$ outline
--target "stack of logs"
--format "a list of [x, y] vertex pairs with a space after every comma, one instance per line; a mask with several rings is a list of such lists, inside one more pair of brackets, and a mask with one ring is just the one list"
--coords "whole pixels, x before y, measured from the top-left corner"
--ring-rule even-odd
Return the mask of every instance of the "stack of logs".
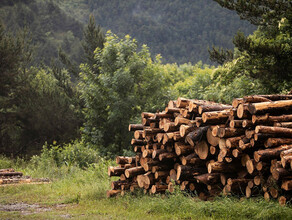
[[34, 184], [45, 183], [49, 182], [49, 179], [47, 178], [32, 178], [29, 176], [23, 176], [23, 173], [21, 172], [17, 172], [13, 169], [12, 168], [9, 168], [5, 169], [0, 169], [0, 186], [12, 185], [17, 184], [29, 184], [33, 183]]
[[117, 167], [109, 167], [108, 176], [119, 176], [119, 180], [111, 182], [111, 189], [107, 193], [108, 198], [119, 194], [123, 195], [127, 190], [132, 192], [137, 188], [143, 188], [145, 193], [162, 193], [166, 191], [173, 192], [176, 184], [182, 190], [191, 192], [205, 200], [221, 194], [227, 195], [232, 194], [249, 197], [262, 194], [267, 201], [272, 198], [278, 199], [280, 204], [284, 204], [292, 198], [292, 95], [254, 95], [233, 100], [232, 106], [201, 100], [179, 98], [175, 101], [170, 101], [163, 112], [152, 113], [142, 112], [142, 124], [129, 124], [129, 131], [135, 132], [131, 143], [136, 153], [136, 157], [116, 157]]

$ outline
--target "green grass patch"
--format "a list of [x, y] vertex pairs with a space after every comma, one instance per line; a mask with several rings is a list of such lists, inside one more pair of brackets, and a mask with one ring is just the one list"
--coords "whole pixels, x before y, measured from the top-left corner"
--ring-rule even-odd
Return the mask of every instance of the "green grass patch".
[[[87, 169], [82, 169], [77, 166], [72, 166], [69, 168], [66, 166], [57, 167], [52, 164], [44, 170], [42, 166], [36, 167], [30, 163], [20, 162], [16, 164], [7, 159], [5, 163], [1, 157], [0, 162], [2, 164], [14, 165], [26, 174], [30, 174], [34, 177], [48, 177], [53, 180], [51, 184], [35, 185], [24, 185], [0, 187], [0, 215], [2, 219], [57, 219], [61, 218], [90, 219], [200, 219], [292, 219], [292, 211], [291, 206], [281, 207], [277, 201], [266, 202], [263, 198], [241, 199], [233, 197], [219, 197], [212, 201], [201, 201], [196, 198], [188, 196], [178, 190], [175, 194], [157, 195], [151, 196], [145, 195], [139, 190], [134, 194], [127, 194], [123, 197], [106, 199], [106, 191], [110, 185], [110, 179], [107, 175], [107, 167], [113, 162], [100, 159], [99, 162], [91, 165]], [[12, 204], [27, 204], [32, 206], [17, 210], [7, 210], [4, 205], [9, 205]]]

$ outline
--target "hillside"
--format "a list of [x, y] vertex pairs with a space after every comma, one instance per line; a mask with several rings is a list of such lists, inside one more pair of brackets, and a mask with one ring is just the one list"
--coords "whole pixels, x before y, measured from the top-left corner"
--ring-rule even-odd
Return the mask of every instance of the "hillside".
[[119, 1], [115, 0], [109, 1], [102, 0], [96, 1], [73, 0], [63, 1], [59, 0], [47, 1], [34, 0], [30, 1], [7, 1], [5, 0], [0, 2], [0, 19], [4, 23], [8, 30], [17, 30], [26, 26], [30, 29], [36, 49], [37, 64], [43, 61], [48, 65], [52, 58], [56, 58], [59, 46], [63, 48], [75, 62], [80, 63], [82, 60], [82, 51], [81, 44], [83, 27], [88, 22], [89, 14], [92, 13], [96, 19], [96, 23], [101, 25], [105, 31], [110, 30], [122, 37], [127, 34], [137, 39], [140, 44], [147, 44], [153, 56], [157, 54], [161, 54], [164, 62], [173, 63], [181, 63], [190, 62], [195, 63], [201, 60], [205, 63], [210, 63], [209, 56], [207, 49], [213, 45], [220, 46], [227, 48], [233, 48], [232, 39], [234, 35], [239, 29], [247, 33], [251, 33], [256, 28], [245, 21], [241, 21], [236, 13], [227, 10], [222, 8], [215, 2], [211, 0], [183, 1], [173, 1], [159, 0], [145, 1], [137, 0]]
[[131, 0], [125, 1], [113, 0], [109, 1], [105, 0], [94, 1], [74, 0], [67, 1], [55, 0], [65, 12], [86, 23], [91, 12], [95, 17], [97, 22], [106, 30], [111, 30], [122, 38], [125, 34], [129, 34], [137, 39], [139, 43], [147, 44], [150, 48], [152, 55], [161, 54], [165, 62], [175, 62], [180, 63], [191, 62], [195, 63], [201, 60], [205, 63], [210, 63], [207, 48], [213, 45], [221, 46], [227, 48], [232, 48], [232, 39], [234, 35], [239, 29], [246, 33], [251, 33], [256, 28], [245, 21], [241, 21], [236, 13], [222, 8], [214, 0], [198, 0], [194, 1], [190, 0], [181, 1], [177, 0], [172, 1], [162, 0], [143, 1], [141, 0]]
[[0, 1], [0, 19], [8, 31], [12, 31], [15, 33], [25, 27], [29, 29], [32, 38], [32, 42], [35, 46], [35, 51], [36, 63], [42, 63], [49, 64], [53, 58], [58, 58], [58, 48], [62, 47], [65, 52], [69, 54], [72, 59], [77, 62], [81, 62], [81, 56], [82, 52], [81, 43], [83, 27], [82, 23], [75, 20], [62, 11], [56, 4], [51, 1], [42, 1], [38, 0], [24, 1], [17, 0], [13, 1]]

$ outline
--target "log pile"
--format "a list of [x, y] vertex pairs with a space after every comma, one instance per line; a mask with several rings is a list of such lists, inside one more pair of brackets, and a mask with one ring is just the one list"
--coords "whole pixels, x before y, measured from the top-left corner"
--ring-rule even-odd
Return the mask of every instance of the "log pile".
[[12, 168], [8, 168], [6, 169], [0, 169], [0, 186], [12, 185], [19, 184], [33, 184], [48, 183], [50, 179], [46, 178], [32, 178], [29, 176], [24, 176], [22, 172], [17, 172], [13, 169]]
[[266, 200], [272, 199], [278, 199], [280, 204], [284, 204], [292, 198], [292, 95], [255, 95], [234, 99], [232, 105], [227, 105], [201, 100], [179, 98], [175, 101], [170, 101], [164, 111], [155, 113], [142, 112], [142, 124], [129, 124], [129, 131], [135, 133], [131, 143], [136, 154], [136, 157], [124, 157], [118, 156], [116, 159], [117, 167], [109, 167], [108, 176], [120, 176], [119, 180], [111, 182], [111, 189], [107, 193], [108, 197], [123, 194], [127, 191], [133, 192], [136, 188], [143, 188], [145, 193], [158, 193], [173, 192], [175, 184], [182, 190], [194, 193], [205, 200], [221, 194], [227, 195], [231, 194], [248, 197], [255, 196], [262, 194]]

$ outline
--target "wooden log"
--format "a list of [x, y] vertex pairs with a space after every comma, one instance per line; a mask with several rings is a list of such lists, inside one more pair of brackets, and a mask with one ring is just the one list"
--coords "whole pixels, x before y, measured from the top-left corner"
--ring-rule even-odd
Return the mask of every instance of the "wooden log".
[[159, 193], [163, 193], [168, 189], [168, 185], [153, 185], [151, 188], [151, 192], [152, 194]]
[[154, 117], [155, 119], [170, 118], [174, 118], [174, 115], [169, 113], [163, 112], [158, 112], [157, 114], [156, 112]]
[[249, 159], [246, 163], [246, 168], [249, 174], [253, 174], [255, 170], [256, 163], [255, 160], [251, 159]]
[[255, 131], [253, 130], [246, 130], [245, 133], [245, 135], [247, 139], [251, 139], [255, 133]]
[[14, 172], [16, 171], [12, 168], [8, 168], [4, 169], [0, 169], [1, 174], [3, 172]]
[[279, 135], [283, 137], [292, 137], [292, 129], [288, 128], [277, 127], [265, 126], [256, 126], [255, 131], [256, 134], [259, 133], [271, 134], [275, 134]]
[[204, 105], [200, 105], [198, 108], [198, 113], [201, 114], [205, 112], [218, 111], [220, 111], [230, 109], [233, 107], [229, 105], [225, 105], [217, 103], [216, 104], [214, 103], [215, 104]]
[[147, 136], [156, 135], [157, 133], [161, 133], [164, 131], [162, 129], [158, 128], [146, 128], [148, 129], [144, 129], [143, 132], [143, 138], [145, 138]]
[[287, 95], [279, 94], [274, 94], [270, 95], [257, 95], [265, 98], [266, 98], [273, 101], [282, 100], [287, 100], [292, 99], [292, 95], [288, 94]]
[[108, 166], [108, 175], [109, 177], [114, 176], [119, 176], [125, 172], [125, 168], [115, 167], [110, 166], [109, 168]]
[[224, 111], [205, 112], [202, 115], [202, 119], [204, 123], [213, 124], [224, 123], [226, 122], [230, 115], [230, 111], [226, 110], [222, 110]]
[[107, 193], [107, 198], [113, 197], [118, 195], [121, 194], [121, 190], [108, 190]]
[[128, 178], [139, 175], [140, 174], [146, 173], [145, 172], [145, 171], [143, 167], [141, 166], [137, 167], [135, 167], [128, 169], [125, 170], [125, 176]]
[[239, 141], [245, 137], [245, 135], [241, 136], [240, 136], [228, 138], [226, 140], [226, 147], [229, 148], [235, 148], [239, 146]]
[[175, 145], [175, 152], [178, 156], [183, 155], [189, 154], [194, 151], [194, 147], [190, 145], [186, 145], [186, 144], [180, 142], [176, 142]]
[[253, 95], [251, 96], [244, 96], [243, 98], [243, 102], [246, 103], [252, 103], [267, 102], [271, 102], [271, 100], [267, 98], [257, 95]]
[[205, 185], [215, 184], [220, 182], [220, 173], [208, 173], [204, 174], [198, 175], [194, 177], [197, 181], [197, 182], [207, 184]]
[[235, 98], [237, 99], [233, 99], [232, 104], [233, 108], [237, 108], [239, 105], [240, 104], [244, 103], [243, 102], [243, 98]]
[[209, 151], [211, 155], [215, 155], [219, 153], [219, 149], [218, 148], [214, 146], [210, 146]]
[[253, 125], [252, 120], [245, 120], [247, 119], [243, 120], [242, 125], [243, 128], [249, 128], [254, 127], [254, 123]]
[[254, 114], [258, 113], [269, 112], [277, 110], [277, 111], [286, 109], [290, 109], [292, 106], [292, 100], [285, 100], [281, 101], [265, 102], [249, 104], [248, 107], [249, 112], [254, 115]]
[[129, 124], [129, 126], [128, 130], [130, 131], [143, 130], [144, 126], [141, 124]]
[[204, 137], [208, 129], [208, 127], [199, 127], [201, 128], [197, 128], [193, 131], [189, 133], [188, 134], [185, 139], [191, 146], [195, 146], [197, 143], [198, 142]]
[[116, 163], [119, 164], [128, 164], [135, 163], [136, 158], [135, 157], [131, 157], [117, 156], [116, 159]]
[[174, 122], [175, 124], [175, 126], [179, 126], [184, 124], [185, 125], [189, 125], [187, 124], [191, 121], [190, 120], [182, 117], [176, 117]]
[[[290, 165], [292, 162], [292, 155], [288, 155], [286, 156], [282, 156], [281, 159], [281, 163], [284, 168], [285, 168], [288, 163]], [[291, 169], [291, 166], [290, 167]]]
[[227, 164], [223, 162], [212, 162], [214, 163], [209, 163], [208, 166], [208, 173], [217, 173], [215, 172], [222, 173], [228, 173], [232, 172], [230, 173], [237, 171], [239, 167], [238, 164]]
[[243, 122], [245, 120], [230, 120], [229, 126], [231, 127], [229, 128], [242, 128]]
[[213, 146], [217, 146], [219, 143], [220, 138], [219, 137], [215, 137], [212, 133], [212, 130], [210, 126], [207, 130], [206, 136], [207, 138], [208, 143]]
[[237, 117], [241, 119], [244, 118], [251, 118], [251, 115], [248, 109], [248, 104], [239, 104], [238, 108], [237, 109]]
[[204, 160], [207, 159], [207, 158], [209, 154], [209, 147], [206, 141], [204, 140], [200, 141], [200, 142], [196, 144], [195, 149], [196, 154], [198, 155], [200, 159]]
[[271, 173], [272, 173], [273, 178], [276, 180], [282, 179], [283, 177], [287, 176], [291, 176], [292, 174], [291, 170], [288, 170], [284, 168], [279, 167], [281, 168], [274, 168]]
[[269, 121], [274, 122], [288, 122], [292, 121], [292, 114], [288, 115], [275, 116], [271, 116], [267, 117], [269, 118]]
[[131, 145], [135, 145], [140, 146], [145, 145], [148, 143], [146, 141], [138, 139], [132, 139], [131, 141]]
[[156, 171], [154, 174], [155, 179], [163, 178], [166, 179], [166, 178], [169, 174], [169, 170], [162, 170], [160, 171]]
[[172, 107], [173, 108], [170, 107], [166, 107], [165, 109], [165, 113], [168, 114], [179, 113], [180, 112], [180, 108]]
[[278, 198], [279, 193], [277, 189], [273, 187], [270, 187], [269, 190], [270, 195], [275, 199]]
[[164, 130], [166, 132], [171, 132], [178, 131], [179, 130], [179, 126], [176, 126], [174, 122], [170, 122], [165, 124], [164, 125], [163, 131]]
[[202, 167], [195, 167], [189, 166], [179, 165], [177, 169], [176, 175], [177, 173], [176, 180], [180, 180], [182, 178], [193, 178], [194, 176], [199, 174], [200, 173], [204, 173], [206, 172], [206, 168]]
[[275, 122], [274, 125], [274, 127], [279, 127], [292, 128], [292, 122]]
[[269, 123], [269, 114], [264, 114], [266, 115], [252, 115], [252, 123], [255, 124], [265, 124]]
[[292, 144], [292, 138], [268, 138], [265, 142], [264, 144], [266, 148], [278, 146], [286, 144]]
[[163, 153], [159, 155], [159, 159], [160, 161], [172, 159], [172, 160], [176, 158], [178, 156], [174, 153], [166, 152], [168, 153]]
[[[150, 118], [155, 116], [155, 114], [153, 113], [146, 112], [142, 112], [141, 115], [142, 118]], [[140, 129], [139, 128], [139, 130], [140, 130]]]
[[235, 128], [219, 128], [218, 133], [218, 137], [223, 138], [223, 137], [225, 138], [239, 136], [245, 134], [245, 129]]
[[285, 191], [289, 191], [292, 190], [292, 180], [286, 180], [282, 182], [281, 188], [285, 190]]
[[280, 153], [285, 150], [290, 149], [292, 148], [292, 145], [282, 145], [282, 146], [274, 148], [270, 148], [263, 150], [259, 150], [254, 152], [254, 158], [256, 162], [269, 160], [273, 159], [278, 158], [280, 157]]
[[191, 126], [185, 125], [181, 125], [179, 129], [180, 133], [180, 136], [183, 137], [184, 137], [189, 133], [195, 130], [196, 130], [196, 128]]

